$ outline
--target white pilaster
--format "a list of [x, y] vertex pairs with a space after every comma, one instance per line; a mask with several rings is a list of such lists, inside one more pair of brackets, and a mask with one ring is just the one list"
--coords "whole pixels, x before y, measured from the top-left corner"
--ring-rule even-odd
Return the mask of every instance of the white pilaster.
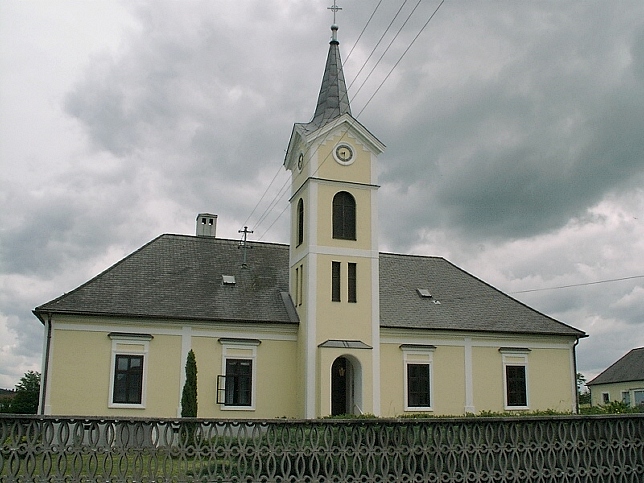
[[472, 341], [471, 337], [464, 337], [464, 356], [465, 386], [465, 404], [464, 411], [467, 413], [475, 413], [473, 388], [472, 359]]

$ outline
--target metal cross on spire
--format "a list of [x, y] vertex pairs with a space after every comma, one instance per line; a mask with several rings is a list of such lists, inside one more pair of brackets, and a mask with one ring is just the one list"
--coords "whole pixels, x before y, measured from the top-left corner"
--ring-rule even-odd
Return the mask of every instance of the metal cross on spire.
[[328, 7], [328, 9], [333, 11], [333, 23], [336, 24], [336, 15], [337, 11], [342, 10], [342, 8], [337, 6], [336, 4], [336, 0], [334, 0], [334, 2], [333, 6]]
[[248, 244], [247, 235], [251, 233], [252, 235], [253, 231], [248, 229], [245, 225], [243, 230], [238, 230], [238, 233], [243, 233], [243, 238], [240, 242], [238, 248], [243, 249], [243, 259], [242, 268], [248, 268], [247, 261], [247, 250], [253, 247]]

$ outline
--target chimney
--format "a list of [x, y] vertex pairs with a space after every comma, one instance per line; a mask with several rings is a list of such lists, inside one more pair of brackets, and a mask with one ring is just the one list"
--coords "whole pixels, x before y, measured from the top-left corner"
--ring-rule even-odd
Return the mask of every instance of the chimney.
[[200, 213], [196, 219], [196, 236], [203, 237], [215, 237], [216, 233], [217, 215], [208, 213]]

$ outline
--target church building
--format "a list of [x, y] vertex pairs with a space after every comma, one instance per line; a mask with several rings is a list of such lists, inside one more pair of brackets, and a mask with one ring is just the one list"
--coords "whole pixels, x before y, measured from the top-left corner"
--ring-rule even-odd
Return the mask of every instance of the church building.
[[283, 165], [291, 172], [291, 231], [289, 245], [247, 241], [217, 238], [217, 215], [202, 212], [196, 219], [196, 236], [166, 234], [159, 236], [81, 286], [33, 310], [44, 327], [42, 381], [40, 413], [56, 415], [179, 417], [187, 354], [193, 349], [198, 371], [198, 416], [205, 418], [313, 418], [344, 414], [394, 417], [407, 414], [462, 415], [466, 413], [545, 410], [576, 412], [576, 345], [586, 334], [524, 305], [440, 257], [380, 253], [378, 242], [378, 199], [377, 161], [386, 146], [352, 115], [340, 58], [337, 28], [334, 24], [320, 93], [311, 122], [294, 124]]

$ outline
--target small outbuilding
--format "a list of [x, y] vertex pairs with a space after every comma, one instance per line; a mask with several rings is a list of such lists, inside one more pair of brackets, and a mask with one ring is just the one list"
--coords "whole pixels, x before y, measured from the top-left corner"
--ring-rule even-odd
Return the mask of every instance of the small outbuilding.
[[587, 383], [591, 394], [591, 402], [592, 406], [608, 404], [613, 401], [621, 401], [633, 406], [644, 406], [644, 347], [633, 349], [614, 363], [591, 381]]

